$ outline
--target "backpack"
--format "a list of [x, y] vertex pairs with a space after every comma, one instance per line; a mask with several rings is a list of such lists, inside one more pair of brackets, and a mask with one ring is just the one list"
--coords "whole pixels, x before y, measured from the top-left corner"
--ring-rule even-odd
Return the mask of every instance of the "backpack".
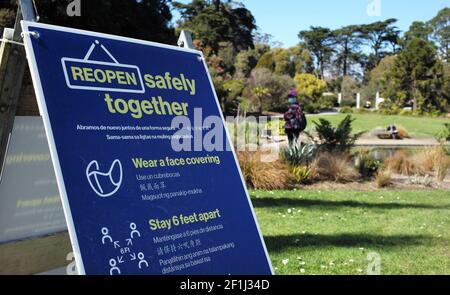
[[305, 115], [303, 111], [299, 111], [301, 112], [300, 118], [300, 122], [299, 127], [301, 128], [299, 128], [301, 132], [305, 130], [307, 126], [307, 120]]
[[305, 130], [307, 125], [307, 120], [305, 115], [301, 109], [299, 105], [295, 104], [289, 108], [289, 110], [285, 113], [284, 118], [286, 122], [285, 128], [288, 129], [300, 130], [300, 132]]

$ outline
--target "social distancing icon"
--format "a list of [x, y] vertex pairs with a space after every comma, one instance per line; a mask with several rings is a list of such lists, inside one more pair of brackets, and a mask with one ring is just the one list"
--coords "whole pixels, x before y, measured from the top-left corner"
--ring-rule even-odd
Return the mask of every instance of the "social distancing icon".
[[108, 228], [104, 227], [101, 229], [102, 235], [102, 244], [106, 244], [106, 242], [113, 243], [113, 239], [112, 238], [109, 234], [109, 232]]

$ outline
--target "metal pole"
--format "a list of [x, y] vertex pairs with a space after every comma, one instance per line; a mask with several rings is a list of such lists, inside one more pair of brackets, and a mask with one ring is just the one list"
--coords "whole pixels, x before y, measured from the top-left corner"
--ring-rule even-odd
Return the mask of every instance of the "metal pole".
[[182, 30], [180, 34], [180, 36], [177, 43], [179, 47], [183, 47], [189, 49], [195, 49], [195, 47], [192, 41], [192, 36], [190, 32], [186, 30]]
[[38, 17], [35, 9], [35, 5], [33, 0], [19, 0], [20, 4], [21, 12], [22, 12], [23, 20], [36, 22], [37, 20], [38, 22]]

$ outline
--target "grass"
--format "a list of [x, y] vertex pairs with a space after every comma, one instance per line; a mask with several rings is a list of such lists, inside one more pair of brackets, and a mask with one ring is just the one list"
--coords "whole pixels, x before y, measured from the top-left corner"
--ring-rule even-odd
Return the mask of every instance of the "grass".
[[[440, 118], [419, 117], [407, 116], [371, 114], [350, 114], [356, 119], [353, 124], [353, 132], [355, 133], [363, 131], [369, 132], [377, 127], [386, 127], [392, 124], [400, 125], [406, 128], [410, 136], [417, 137], [433, 137], [444, 129], [444, 123], [449, 123], [450, 119]], [[330, 121], [335, 126], [349, 114], [337, 114], [335, 115], [316, 115], [308, 116], [309, 121], [308, 124], [307, 131], [312, 131], [314, 127], [313, 121], [318, 121], [319, 118], [324, 118]]]
[[381, 274], [450, 274], [450, 195], [448, 190], [404, 191], [381, 190], [374, 192], [332, 191], [255, 191], [250, 192], [256, 213], [276, 274], [366, 274], [368, 266], [368, 253], [375, 252], [381, 256]]

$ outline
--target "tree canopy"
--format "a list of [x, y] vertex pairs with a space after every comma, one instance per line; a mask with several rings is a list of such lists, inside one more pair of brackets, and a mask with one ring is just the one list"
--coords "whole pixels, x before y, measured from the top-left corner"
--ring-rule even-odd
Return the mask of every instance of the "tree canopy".
[[174, 7], [181, 11], [182, 17], [178, 24], [178, 29], [189, 29], [193, 34], [195, 39], [201, 40], [203, 46], [211, 47], [214, 53], [217, 53], [219, 49], [219, 43], [226, 41], [231, 43], [237, 51], [245, 50], [254, 48], [253, 37], [253, 33], [256, 28], [255, 20], [251, 12], [242, 5], [238, 5], [234, 4], [230, 1], [225, 2], [217, 0], [216, 1], [194, 0], [188, 4], [184, 4], [177, 2], [173, 3]]
[[[374, 100], [376, 93], [380, 91], [387, 100], [383, 106], [393, 112], [413, 104], [417, 112], [444, 112], [449, 110], [450, 82], [450, 8], [444, 8], [428, 21], [414, 21], [403, 35], [396, 26], [397, 20], [392, 18], [364, 24], [351, 24], [334, 29], [318, 26], [313, 26], [298, 33], [299, 43], [295, 46], [287, 48], [256, 26], [256, 20], [241, 0], [194, 0], [181, 2], [169, 0], [98, 0], [82, 1], [81, 17], [68, 17], [65, 11], [70, 1], [41, 0], [36, 2], [42, 22], [137, 38], [169, 44], [174, 44], [181, 30], [186, 29], [192, 32], [196, 48], [203, 51], [220, 102], [225, 112], [281, 110], [287, 106], [288, 92], [296, 87], [299, 92], [301, 99], [307, 110], [314, 111], [335, 106], [338, 91], [344, 94], [344, 101], [354, 103], [354, 92], [362, 92], [364, 100]], [[16, 9], [16, 0], [0, 0], [0, 27], [12, 27], [15, 21]], [[175, 9], [179, 14], [176, 24], [172, 22], [172, 13]]]
[[[174, 44], [176, 40], [174, 30], [170, 25], [172, 18], [168, 0], [96, 0], [82, 1], [81, 10], [81, 16], [77, 17], [71, 17], [66, 14], [67, 5], [72, 1], [63, 1], [41, 0], [36, 2], [37, 9], [41, 18], [41, 22], [94, 31], [165, 43]], [[4, 22], [2, 16], [7, 11], [16, 9], [15, 1], [5, 1], [0, 8], [0, 22]], [[5, 26], [11, 26], [10, 22], [6, 22]]]

